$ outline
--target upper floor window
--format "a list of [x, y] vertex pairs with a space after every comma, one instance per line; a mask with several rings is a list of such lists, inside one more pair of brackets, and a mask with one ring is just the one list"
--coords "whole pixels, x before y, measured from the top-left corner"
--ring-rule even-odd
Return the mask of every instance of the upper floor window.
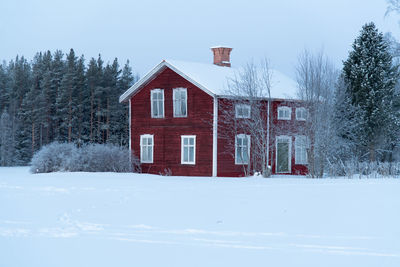
[[185, 88], [176, 88], [174, 89], [173, 90], [173, 103], [174, 117], [187, 117], [187, 89]]
[[300, 108], [296, 108], [296, 120], [306, 120], [307, 118], [307, 109], [306, 109], [302, 107]]
[[151, 117], [154, 118], [164, 118], [164, 90], [162, 89], [154, 89], [152, 90], [151, 91]]
[[181, 164], [195, 164], [196, 152], [196, 136], [194, 135], [182, 135], [181, 138]]
[[154, 140], [153, 135], [146, 134], [140, 136], [140, 159], [141, 163], [153, 163], [153, 156]]
[[305, 136], [296, 136], [295, 139], [295, 164], [307, 164], [307, 150], [308, 144], [307, 137]]
[[235, 146], [235, 164], [248, 164], [249, 162], [250, 148], [250, 135], [240, 134], [236, 135]]
[[278, 120], [291, 120], [291, 108], [286, 106], [282, 106], [278, 107]]
[[235, 107], [235, 114], [236, 118], [250, 118], [251, 112], [250, 105], [246, 104], [236, 104]]

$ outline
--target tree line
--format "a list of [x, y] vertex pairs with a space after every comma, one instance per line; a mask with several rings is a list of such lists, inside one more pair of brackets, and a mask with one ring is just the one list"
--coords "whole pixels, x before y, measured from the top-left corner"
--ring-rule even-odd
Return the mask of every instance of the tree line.
[[119, 96], [137, 80], [128, 61], [121, 69], [117, 59], [110, 63], [105, 63], [99, 54], [98, 59], [92, 58], [86, 66], [84, 55], [78, 57], [72, 49], [66, 54], [59, 50], [52, 53], [49, 51], [37, 53], [31, 62], [22, 56], [18, 56], [9, 62], [0, 63], [0, 166], [25, 165], [41, 147], [54, 141], [74, 143], [78, 146], [87, 143], [109, 143], [127, 147], [129, 133], [128, 124], [128, 106], [118, 103]]

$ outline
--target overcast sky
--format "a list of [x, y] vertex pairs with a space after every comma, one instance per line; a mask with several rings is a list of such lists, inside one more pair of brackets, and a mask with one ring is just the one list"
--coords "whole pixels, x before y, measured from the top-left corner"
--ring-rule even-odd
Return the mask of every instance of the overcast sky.
[[212, 54], [209, 48], [216, 45], [227, 45], [233, 48], [231, 60], [233, 66], [240, 66], [253, 59], [268, 57], [274, 67], [294, 78], [295, 67], [298, 55], [305, 47], [315, 51], [323, 49], [339, 68], [347, 56], [352, 44], [364, 23], [374, 21], [381, 32], [391, 31], [396, 38], [400, 39], [399, 21], [400, 15], [394, 14], [384, 18], [387, 5], [385, 0], [266, 0], [262, 1], [206, 0], [175, 0], [157, 1], [145, 0], [139, 1], [117, 0], [45, 0], [41, 1], [15, 0], [0, 0], [0, 60], [10, 60], [18, 54], [31, 59], [37, 51], [61, 49], [65, 52], [74, 47], [76, 54], [84, 54], [87, 60], [100, 54], [107, 61], [117, 57], [122, 65], [128, 58], [136, 72], [142, 75], [163, 59], [173, 59], [202, 62], [212, 62]]

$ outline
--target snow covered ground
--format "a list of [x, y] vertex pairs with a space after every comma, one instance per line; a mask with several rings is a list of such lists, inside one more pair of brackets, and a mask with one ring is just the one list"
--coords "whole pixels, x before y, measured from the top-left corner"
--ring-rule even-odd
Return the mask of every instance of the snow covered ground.
[[172, 266], [176, 267], [249, 266], [319, 266], [400, 266], [400, 179], [374, 179], [356, 180], [334, 179], [315, 180], [284, 177], [268, 179], [258, 178], [237, 179], [233, 178], [162, 177], [150, 175], [101, 173], [75, 173], [29, 174], [27, 168], [0, 168], [0, 267], [21, 266]]

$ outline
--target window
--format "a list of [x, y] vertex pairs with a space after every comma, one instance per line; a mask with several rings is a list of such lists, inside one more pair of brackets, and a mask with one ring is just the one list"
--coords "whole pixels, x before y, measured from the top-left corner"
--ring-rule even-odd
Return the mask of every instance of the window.
[[154, 118], [163, 118], [164, 116], [164, 90], [162, 89], [155, 89], [151, 90], [151, 117]]
[[238, 104], [235, 106], [235, 110], [236, 118], [250, 118], [250, 105], [244, 104]]
[[296, 108], [296, 120], [306, 120], [307, 116], [307, 110], [304, 108]]
[[187, 89], [185, 88], [176, 88], [174, 89], [173, 90], [173, 103], [174, 117], [187, 117]]
[[140, 159], [141, 163], [153, 163], [153, 156], [154, 140], [153, 135], [146, 134], [140, 136]]
[[236, 135], [235, 146], [235, 164], [248, 164], [249, 162], [250, 148], [250, 135], [240, 134]]
[[278, 120], [291, 120], [291, 108], [286, 106], [280, 106], [282, 107], [278, 107]]
[[196, 148], [196, 136], [192, 135], [184, 135], [182, 136], [181, 137], [181, 164], [195, 164]]
[[307, 140], [306, 136], [296, 136], [295, 139], [295, 163], [298, 164], [307, 164], [307, 146], [308, 148]]

